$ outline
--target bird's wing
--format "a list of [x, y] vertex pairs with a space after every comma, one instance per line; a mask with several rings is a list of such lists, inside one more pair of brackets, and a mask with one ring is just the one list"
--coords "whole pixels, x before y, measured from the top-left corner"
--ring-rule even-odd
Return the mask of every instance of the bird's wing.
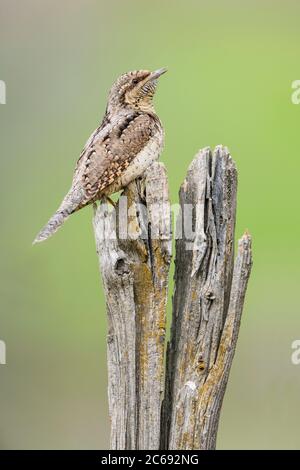
[[85, 156], [78, 161], [81, 168], [80, 172], [84, 189], [87, 196], [87, 200], [92, 200], [96, 195], [114, 182], [122, 173], [127, 168], [131, 162], [147, 144], [156, 131], [156, 121], [152, 116], [145, 114], [122, 118], [118, 124], [110, 128], [109, 132], [93, 139], [88, 147], [85, 151]]

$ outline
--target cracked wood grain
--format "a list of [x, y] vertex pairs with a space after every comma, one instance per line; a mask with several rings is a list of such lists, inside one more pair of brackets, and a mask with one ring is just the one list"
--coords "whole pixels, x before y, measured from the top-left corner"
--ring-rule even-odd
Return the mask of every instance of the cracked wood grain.
[[[220, 412], [236, 347], [245, 295], [252, 265], [251, 236], [246, 232], [238, 243], [238, 252], [234, 262], [234, 241], [236, 210], [237, 172], [235, 164], [226, 148], [219, 145], [213, 152], [208, 148], [201, 150], [192, 162], [180, 190], [181, 215], [177, 224], [177, 232], [171, 336], [167, 349], [165, 380], [164, 384], [164, 354], [168, 277], [171, 255], [171, 216], [166, 171], [162, 163], [154, 163], [140, 179], [130, 184], [118, 202], [115, 213], [104, 203], [95, 210], [94, 229], [107, 307], [108, 327], [107, 345], [109, 410], [111, 421], [111, 449], [154, 449], [215, 449]], [[128, 213], [124, 225], [124, 208]], [[165, 384], [165, 397], [161, 402]]]
[[[94, 230], [107, 306], [108, 328], [107, 344], [109, 409], [111, 425], [111, 449], [158, 449], [160, 440], [160, 422], [162, 397], [164, 386], [164, 353], [166, 322], [166, 307], [168, 287], [168, 276], [171, 257], [171, 222], [168, 185], [166, 171], [163, 164], [155, 162], [147, 171], [144, 177], [130, 184], [119, 200], [115, 211], [109, 210], [107, 204], [100, 204], [94, 214]], [[124, 222], [124, 209], [127, 203], [128, 219]]]

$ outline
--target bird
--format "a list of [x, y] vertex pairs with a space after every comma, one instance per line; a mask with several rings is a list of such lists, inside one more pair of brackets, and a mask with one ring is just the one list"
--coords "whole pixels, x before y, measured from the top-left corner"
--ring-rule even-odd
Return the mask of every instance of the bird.
[[51, 237], [73, 213], [98, 200], [110, 200], [109, 196], [127, 187], [129, 183], [141, 176], [150, 165], [160, 157], [164, 144], [164, 130], [161, 122], [154, 108], [153, 99], [160, 76], [166, 72], [166, 67], [154, 71], [144, 70], [131, 71], [120, 76], [111, 87], [103, 120], [87, 141], [76, 164], [71, 187], [57, 210], [35, 238], [33, 244], [44, 241]]

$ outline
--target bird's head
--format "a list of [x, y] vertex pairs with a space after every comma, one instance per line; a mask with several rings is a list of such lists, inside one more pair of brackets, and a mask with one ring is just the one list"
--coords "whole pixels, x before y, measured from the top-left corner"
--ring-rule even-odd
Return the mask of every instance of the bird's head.
[[108, 99], [108, 111], [111, 113], [115, 113], [125, 107], [130, 108], [133, 110], [143, 112], [154, 112], [153, 104], [152, 100], [154, 95], [159, 77], [166, 72], [167, 68], [162, 68], [152, 72], [144, 70], [129, 72], [120, 76], [111, 88]]

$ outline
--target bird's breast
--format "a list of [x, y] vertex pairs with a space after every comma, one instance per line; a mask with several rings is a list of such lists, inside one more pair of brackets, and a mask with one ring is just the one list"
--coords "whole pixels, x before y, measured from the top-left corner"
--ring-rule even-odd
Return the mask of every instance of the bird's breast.
[[156, 133], [150, 138], [148, 142], [145, 146], [135, 157], [131, 162], [127, 168], [123, 172], [113, 183], [104, 190], [102, 194], [109, 195], [119, 191], [123, 188], [127, 186], [131, 182], [141, 176], [150, 165], [159, 158], [162, 152], [164, 143], [164, 137], [162, 129], [158, 129]]

